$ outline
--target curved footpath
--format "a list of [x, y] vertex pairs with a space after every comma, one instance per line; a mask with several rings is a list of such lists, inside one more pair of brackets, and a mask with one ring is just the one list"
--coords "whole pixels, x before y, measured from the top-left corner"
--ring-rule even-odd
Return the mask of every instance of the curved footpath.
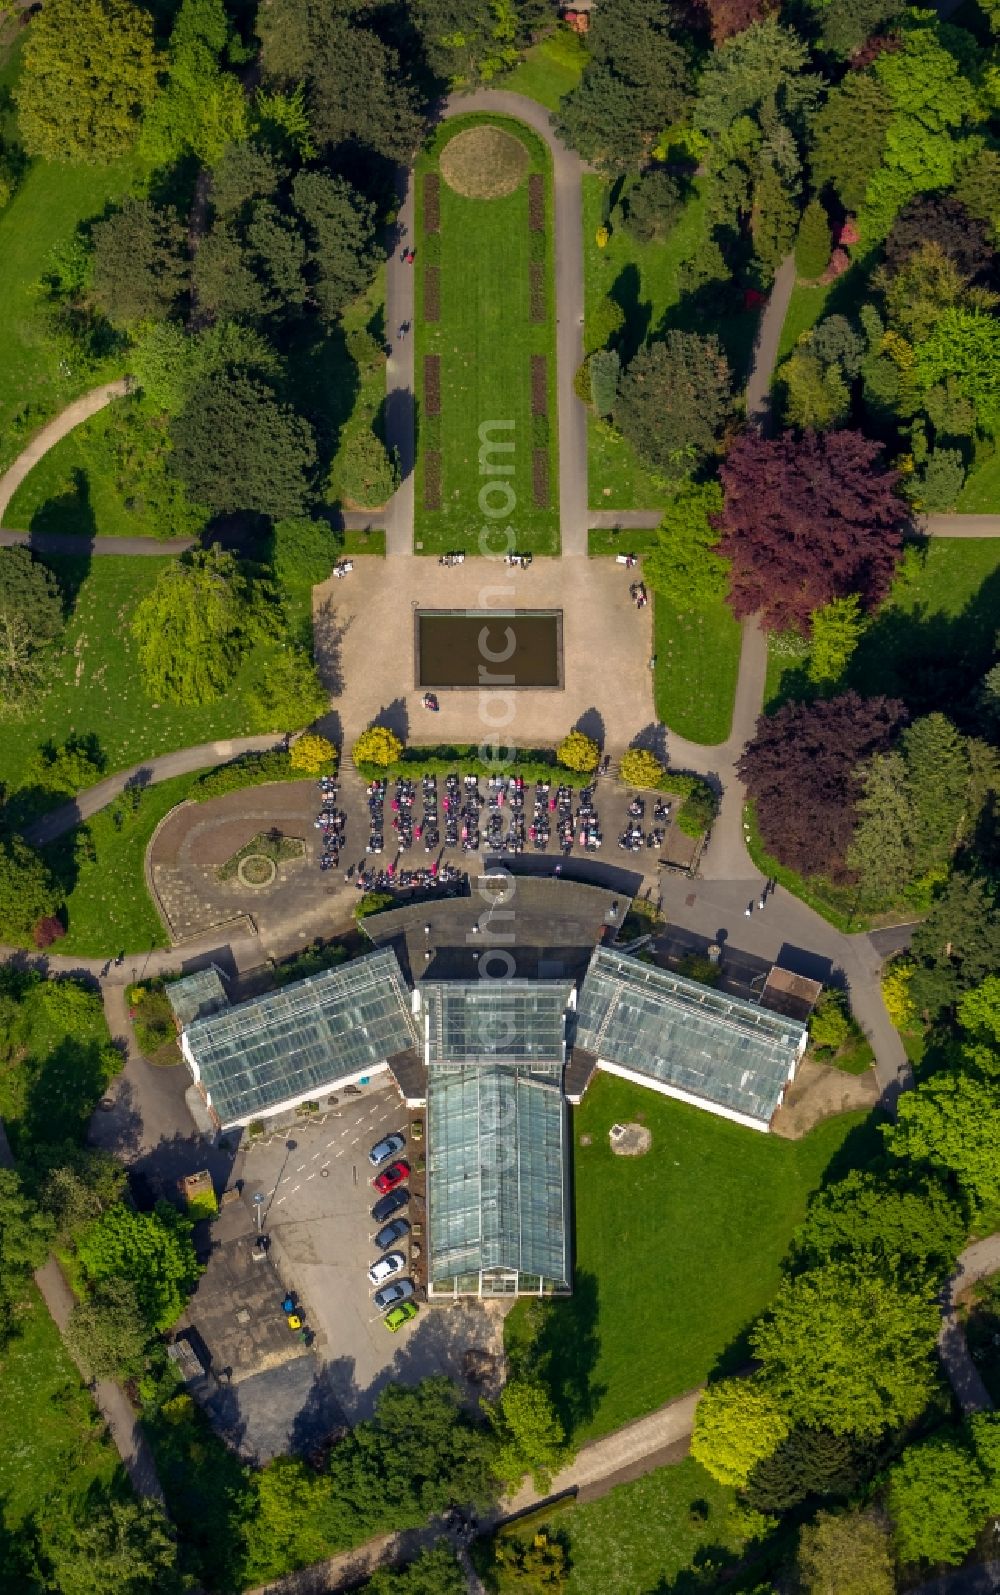
[[124, 396], [128, 390], [128, 380], [125, 378], [100, 386], [72, 402], [61, 413], [39, 430], [9, 468], [0, 478], [0, 523], [15, 492], [32, 468], [52, 447], [80, 424], [101, 410], [115, 398]]

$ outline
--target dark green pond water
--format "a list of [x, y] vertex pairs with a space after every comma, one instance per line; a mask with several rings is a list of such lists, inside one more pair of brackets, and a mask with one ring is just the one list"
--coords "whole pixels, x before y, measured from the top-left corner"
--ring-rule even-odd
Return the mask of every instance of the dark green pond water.
[[562, 686], [562, 615], [560, 611], [519, 611], [513, 612], [429, 611], [416, 614], [417, 685], [423, 688], [557, 688]]

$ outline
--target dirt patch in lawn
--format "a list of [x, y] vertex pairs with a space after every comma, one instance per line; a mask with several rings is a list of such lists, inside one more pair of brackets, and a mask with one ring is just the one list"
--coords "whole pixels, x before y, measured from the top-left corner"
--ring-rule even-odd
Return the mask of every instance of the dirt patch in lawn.
[[880, 1094], [874, 1070], [869, 1068], [863, 1075], [849, 1075], [835, 1068], [806, 1059], [799, 1066], [795, 1079], [787, 1090], [784, 1102], [775, 1115], [772, 1124], [772, 1132], [787, 1139], [799, 1139], [824, 1119], [845, 1112], [870, 1109], [878, 1102]]
[[441, 408], [441, 363], [440, 356], [435, 354], [424, 355], [424, 402], [426, 413], [435, 416], [440, 414]]
[[452, 189], [463, 197], [489, 199], [505, 196], [514, 192], [523, 181], [529, 162], [528, 150], [520, 140], [496, 126], [483, 123], [459, 133], [447, 144], [440, 157], [441, 174]]
[[532, 415], [543, 415], [547, 413], [548, 404], [547, 359], [545, 355], [531, 355], [531, 397]]
[[432, 324], [440, 321], [440, 269], [436, 266], [427, 266], [424, 271], [423, 288], [423, 314], [425, 322]]

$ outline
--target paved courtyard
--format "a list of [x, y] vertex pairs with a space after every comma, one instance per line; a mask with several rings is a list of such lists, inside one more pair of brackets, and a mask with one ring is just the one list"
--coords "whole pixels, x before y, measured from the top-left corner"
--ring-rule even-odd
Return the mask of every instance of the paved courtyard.
[[[370, 1415], [379, 1391], [390, 1381], [414, 1382], [432, 1373], [446, 1373], [462, 1382], [464, 1353], [472, 1348], [502, 1353], [502, 1315], [497, 1306], [474, 1303], [428, 1307], [418, 1287], [419, 1315], [394, 1334], [387, 1330], [373, 1304], [366, 1270], [377, 1254], [370, 1238], [378, 1227], [369, 1210], [377, 1197], [370, 1184], [369, 1147], [385, 1133], [408, 1130], [408, 1114], [394, 1086], [386, 1087], [379, 1076], [356, 1097], [342, 1097], [334, 1112], [317, 1121], [278, 1129], [266, 1143], [247, 1146], [243, 1168], [246, 1194], [264, 1194], [264, 1227], [272, 1241], [272, 1255], [282, 1279], [303, 1301], [307, 1322], [316, 1333], [316, 1351], [326, 1364], [326, 1386], [349, 1422]], [[425, 1227], [424, 1210], [413, 1202], [403, 1212], [413, 1224]], [[414, 1160], [420, 1150], [410, 1144], [403, 1155]], [[468, 1386], [471, 1400], [481, 1392]]]
[[[472, 558], [459, 567], [442, 568], [434, 558], [404, 556], [358, 560], [348, 578], [332, 580], [314, 590], [314, 620], [317, 656], [346, 747], [376, 717], [413, 741], [480, 741], [492, 738], [521, 745], [552, 746], [576, 724], [610, 748], [620, 751], [654, 720], [649, 659], [652, 651], [651, 606], [637, 612], [628, 592], [636, 574], [610, 560], [536, 558], [526, 571], [510, 569], [499, 560]], [[415, 677], [413, 610], [416, 609], [552, 609], [563, 611], [563, 688], [512, 691], [493, 697], [475, 690], [439, 690], [440, 712], [422, 710]]]

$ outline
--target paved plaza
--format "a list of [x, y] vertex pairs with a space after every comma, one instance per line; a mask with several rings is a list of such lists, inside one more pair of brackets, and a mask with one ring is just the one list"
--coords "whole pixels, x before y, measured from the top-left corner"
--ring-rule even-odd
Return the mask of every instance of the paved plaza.
[[[617, 753], [654, 722], [650, 662], [652, 650], [651, 606], [638, 612], [628, 593], [635, 574], [609, 559], [536, 558], [526, 570], [513, 570], [499, 560], [471, 558], [458, 567], [442, 568], [435, 559], [401, 555], [384, 560], [358, 559], [349, 577], [329, 581], [314, 590], [314, 620], [317, 657], [346, 749], [372, 720], [381, 720], [410, 742], [478, 742], [495, 739], [504, 744], [551, 747], [576, 725]], [[419, 609], [560, 609], [563, 617], [563, 688], [542, 690], [439, 690], [440, 712], [422, 710], [415, 675], [413, 612]]]

